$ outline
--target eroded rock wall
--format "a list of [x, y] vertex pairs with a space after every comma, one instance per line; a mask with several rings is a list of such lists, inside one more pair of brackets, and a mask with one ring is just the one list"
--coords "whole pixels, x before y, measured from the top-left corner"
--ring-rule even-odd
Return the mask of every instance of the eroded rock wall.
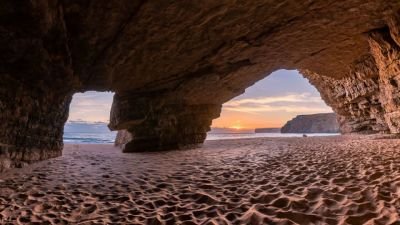
[[367, 57], [365, 60], [359, 63], [354, 67], [349, 76], [341, 79], [337, 79], [317, 74], [307, 70], [301, 71], [319, 91], [323, 100], [337, 113], [341, 131], [343, 133], [354, 133], [361, 132], [365, 133], [372, 132], [387, 132], [389, 129], [385, 121], [383, 107], [380, 101], [380, 94], [378, 77], [378, 73], [373, 58]]
[[370, 48], [378, 69], [379, 77], [379, 98], [384, 110], [383, 115], [391, 133], [400, 133], [400, 91], [399, 87], [400, 75], [400, 52], [399, 41], [400, 37], [398, 31], [400, 23], [394, 22], [399, 20], [392, 19], [389, 27], [390, 28], [372, 32], [369, 37]]
[[56, 1], [11, 1], [7, 0], [0, 3], [0, 105], [0, 171], [12, 167], [19, 167], [27, 163], [54, 157], [61, 155], [63, 146], [62, 136], [64, 123], [67, 119], [70, 100], [72, 95], [79, 83], [77, 76], [73, 74], [63, 19], [63, 12]]
[[204, 142], [207, 133], [210, 129], [212, 119], [217, 118], [220, 114], [221, 106], [217, 105], [189, 105], [173, 103], [167, 103], [157, 100], [153, 101], [147, 98], [141, 97], [132, 97], [131, 95], [125, 96], [115, 95], [111, 114], [111, 118], [109, 127], [113, 130], [123, 130], [118, 133], [118, 137], [115, 144], [122, 147], [124, 152], [149, 151], [161, 150], [178, 149], [194, 147]]
[[281, 133], [339, 133], [339, 124], [337, 120], [337, 117], [335, 113], [319, 113], [321, 114], [299, 115], [294, 118], [286, 123], [281, 129]]
[[370, 53], [364, 56], [358, 61], [351, 66], [349, 74], [345, 78], [337, 79], [317, 74], [307, 70], [301, 71], [320, 92], [322, 97], [328, 105], [330, 105], [339, 116], [342, 133], [363, 133], [368, 132], [391, 133], [400, 133], [400, 94], [399, 90], [400, 72], [399, 61], [400, 57], [399, 38], [400, 40], [399, 31], [398, 17], [390, 17], [387, 27], [369, 32], [367, 35], [370, 48]]
[[27, 163], [33, 162], [54, 157], [61, 156], [63, 145], [63, 128], [68, 116], [69, 104], [73, 95], [66, 93], [62, 94], [54, 92], [49, 92], [45, 89], [27, 87], [19, 82], [12, 79], [8, 79], [4, 76], [0, 81], [0, 122], [1, 126], [0, 133], [0, 171], [14, 167], [20, 167]]

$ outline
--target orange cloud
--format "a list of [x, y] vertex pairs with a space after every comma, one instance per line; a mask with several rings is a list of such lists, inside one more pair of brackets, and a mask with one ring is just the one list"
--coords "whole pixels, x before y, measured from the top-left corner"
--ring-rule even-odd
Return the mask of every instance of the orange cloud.
[[279, 96], [256, 98], [248, 98], [233, 100], [224, 104], [222, 110], [221, 117], [213, 121], [213, 127], [237, 127], [236, 121], [240, 121], [240, 127], [245, 128], [270, 127], [280, 127], [289, 120], [299, 114], [307, 114], [327, 112], [332, 112], [332, 109], [326, 105], [320, 97], [311, 96], [309, 93], [303, 93], [299, 94], [290, 94]]

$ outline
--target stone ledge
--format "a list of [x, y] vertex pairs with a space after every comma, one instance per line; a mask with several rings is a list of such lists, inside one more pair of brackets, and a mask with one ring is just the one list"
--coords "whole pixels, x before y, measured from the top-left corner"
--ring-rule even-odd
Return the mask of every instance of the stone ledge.
[[13, 168], [20, 168], [32, 163], [52, 158], [58, 157], [62, 155], [62, 149], [53, 150], [45, 149], [32, 149], [16, 150], [14, 146], [8, 145], [0, 144], [0, 172]]

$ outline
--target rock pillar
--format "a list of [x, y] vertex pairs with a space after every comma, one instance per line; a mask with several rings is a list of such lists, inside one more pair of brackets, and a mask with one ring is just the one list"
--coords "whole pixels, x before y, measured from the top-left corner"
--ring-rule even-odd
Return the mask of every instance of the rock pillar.
[[79, 78], [75, 75], [72, 68], [71, 55], [68, 45], [67, 31], [65, 26], [63, 10], [59, 1], [14, 1], [6, 0], [1, 3], [1, 17], [6, 18], [0, 21], [0, 46], [1, 50], [0, 61], [0, 171], [12, 167], [19, 167], [26, 163], [47, 159], [61, 155], [63, 145], [62, 140], [64, 124], [68, 116], [68, 106], [71, 100], [72, 93], [80, 86]]
[[124, 152], [150, 151], [178, 149], [194, 147], [204, 142], [206, 135], [210, 128], [211, 123], [213, 118], [219, 117], [221, 106], [217, 105], [194, 105], [158, 102], [143, 98], [122, 98], [116, 94], [114, 101], [111, 114], [111, 119], [109, 127], [113, 130], [118, 130], [125, 129], [125, 131], [119, 133], [119, 139], [117, 139], [116, 144], [121, 146]]
[[29, 87], [19, 82], [5, 76], [0, 79], [0, 127], [0, 171], [13, 167], [19, 167], [26, 163], [37, 161], [59, 156], [61, 155], [63, 146], [63, 128], [68, 116], [69, 105], [72, 95], [65, 93], [61, 94], [54, 91], [47, 91], [40, 88]]

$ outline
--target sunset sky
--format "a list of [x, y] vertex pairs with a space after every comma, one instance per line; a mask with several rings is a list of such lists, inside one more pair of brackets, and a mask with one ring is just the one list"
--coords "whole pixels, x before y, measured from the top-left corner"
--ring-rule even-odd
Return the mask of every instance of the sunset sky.
[[[309, 114], [333, 111], [322, 101], [318, 92], [311, 84], [296, 71], [279, 70], [273, 73], [251, 87], [247, 88], [245, 93], [224, 104], [222, 110], [221, 117], [213, 121], [213, 127], [242, 128], [273, 127], [280, 127], [288, 120], [299, 114]], [[71, 103], [69, 120], [74, 121], [79, 120], [93, 122], [97, 121], [108, 122], [113, 93], [107, 92], [87, 92], [75, 94]]]

